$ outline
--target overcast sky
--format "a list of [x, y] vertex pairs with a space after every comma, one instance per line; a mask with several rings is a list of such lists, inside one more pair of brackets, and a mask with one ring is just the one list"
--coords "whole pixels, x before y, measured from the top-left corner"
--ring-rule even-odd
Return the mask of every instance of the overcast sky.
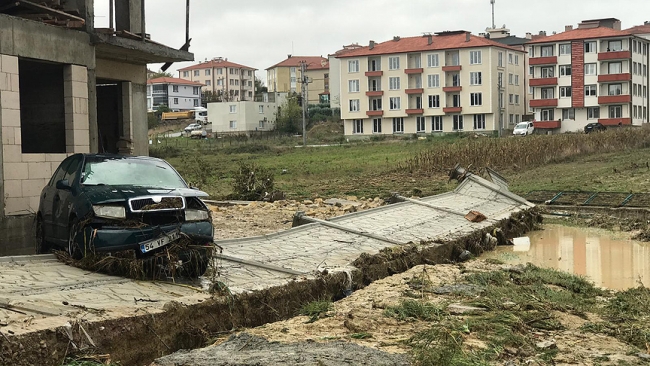
[[[265, 81], [267, 68], [285, 59], [288, 54], [304, 56], [326, 56], [351, 43], [368, 44], [369, 40], [383, 42], [395, 36], [418, 36], [425, 32], [435, 32], [449, 30], [466, 30], [476, 34], [491, 26], [491, 0], [328, 0], [324, 1], [252, 0], [227, 1], [217, 0], [191, 0], [191, 50], [197, 61], [220, 56], [234, 62], [259, 69], [257, 75]], [[499, 27], [505, 24], [513, 35], [524, 37], [526, 32], [537, 33], [541, 30], [562, 32], [565, 25], [575, 25], [582, 20], [613, 17], [621, 20], [625, 29], [650, 19], [650, 1], [643, 0], [496, 0], [495, 24]], [[177, 48], [183, 46], [185, 35], [185, 0], [150, 0], [146, 2], [147, 31], [155, 41]], [[95, 0], [96, 27], [107, 27], [108, 0]], [[177, 76], [176, 70], [194, 63], [173, 64], [170, 70]], [[150, 69], [158, 70], [161, 65], [150, 65]]]

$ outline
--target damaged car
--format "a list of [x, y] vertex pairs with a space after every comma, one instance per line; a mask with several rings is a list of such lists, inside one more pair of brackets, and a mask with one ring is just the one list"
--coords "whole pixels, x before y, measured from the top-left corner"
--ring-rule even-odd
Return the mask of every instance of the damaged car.
[[[139, 259], [150, 259], [157, 261], [167, 258], [167, 264], [180, 268], [184, 275], [191, 277], [201, 276], [206, 270], [211, 257], [213, 245], [213, 227], [210, 211], [200, 198], [208, 196], [205, 192], [189, 187], [177, 171], [165, 161], [158, 158], [92, 154], [75, 154], [65, 159], [58, 167], [47, 185], [42, 191], [36, 225], [37, 251], [43, 253], [57, 248], [65, 250], [75, 261], [90, 255], [110, 256], [127, 251]], [[173, 246], [178, 255], [169, 263], [169, 252]]]

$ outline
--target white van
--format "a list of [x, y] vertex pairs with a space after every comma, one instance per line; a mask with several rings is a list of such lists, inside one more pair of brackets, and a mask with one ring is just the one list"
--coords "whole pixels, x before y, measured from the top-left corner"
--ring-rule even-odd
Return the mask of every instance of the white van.
[[202, 107], [198, 107], [194, 109], [195, 121], [197, 121], [195, 122], [203, 125], [207, 125], [208, 123], [207, 113], [207, 109]]

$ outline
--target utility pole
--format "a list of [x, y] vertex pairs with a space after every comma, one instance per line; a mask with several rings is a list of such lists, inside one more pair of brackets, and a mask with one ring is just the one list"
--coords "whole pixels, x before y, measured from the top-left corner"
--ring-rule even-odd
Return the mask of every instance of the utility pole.
[[306, 118], [308, 107], [308, 84], [310, 83], [309, 79], [306, 74], [307, 66], [306, 61], [300, 61], [301, 68], [302, 98], [302, 117], [303, 139], [303, 146], [306, 147], [307, 143]]
[[502, 77], [498, 77], [498, 104], [499, 102], [498, 108], [499, 114], [497, 118], [498, 118], [498, 125], [499, 123], [498, 132], [498, 137], [502, 137], [503, 133], [503, 126], [505, 117], [503, 111], [503, 107], [501, 106], [505, 105], [505, 101], [504, 100], [505, 96], [503, 92], [503, 82]]

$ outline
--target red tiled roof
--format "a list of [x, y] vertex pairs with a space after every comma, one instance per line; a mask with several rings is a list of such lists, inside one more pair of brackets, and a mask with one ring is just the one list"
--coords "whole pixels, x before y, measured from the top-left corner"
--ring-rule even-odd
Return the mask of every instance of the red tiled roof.
[[628, 36], [632, 34], [628, 31], [623, 31], [605, 27], [598, 27], [596, 28], [576, 29], [532, 40], [527, 43], [550, 43], [554, 42], [578, 40], [613, 37]]
[[161, 77], [157, 78], [151, 79], [147, 81], [147, 84], [151, 85], [152, 84], [167, 84], [188, 85], [203, 86], [204, 84], [197, 82], [192, 81], [178, 78], [166, 77]]
[[492, 40], [482, 37], [471, 35], [467, 42], [466, 32], [444, 32], [432, 36], [432, 42], [429, 46], [427, 36], [407, 37], [375, 44], [373, 50], [367, 46], [338, 55], [338, 58], [391, 54], [424, 51], [484, 47], [492, 46], [521, 52], [521, 50], [516, 48], [507, 46]]
[[637, 26], [627, 29], [626, 31], [631, 33], [634, 34], [650, 34], [650, 24], [647, 24], [643, 25]]
[[180, 71], [188, 71], [198, 69], [223, 68], [222, 67], [242, 68], [252, 70], [257, 70], [257, 69], [239, 64], [232, 62], [224, 60], [213, 60], [204, 62], [194, 65], [177, 70]]
[[362, 48], [364, 47], [358, 44], [349, 44], [351, 45], [343, 46], [343, 48], [327, 56], [333, 56], [337, 57], [348, 52], [350, 52], [360, 48]]
[[307, 64], [307, 70], [312, 70], [329, 69], [329, 64], [328, 59], [324, 58], [320, 56], [291, 56], [283, 61], [272, 66], [266, 69], [268, 70], [277, 67], [300, 67], [300, 63], [304, 60]]

